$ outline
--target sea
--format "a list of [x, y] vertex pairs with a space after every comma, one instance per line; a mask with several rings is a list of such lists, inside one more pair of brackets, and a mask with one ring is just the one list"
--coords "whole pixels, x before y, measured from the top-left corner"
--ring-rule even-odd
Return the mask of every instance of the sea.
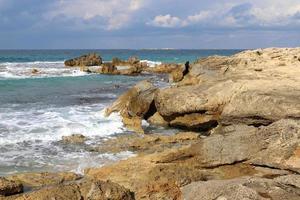
[[[132, 56], [138, 56], [143, 62], [147, 62], [151, 66], [164, 62], [179, 63], [192, 62], [199, 58], [213, 55], [230, 56], [242, 50], [175, 50], [171, 49], [133, 50], [85, 50], [0, 50], [0, 176], [7, 176], [14, 173], [35, 172], [42, 172], [73, 171], [81, 174], [85, 168], [102, 166], [135, 155], [131, 152], [123, 152], [115, 154], [107, 153], [99, 153], [91, 151], [85, 146], [101, 145], [101, 141], [122, 134], [131, 134], [123, 126], [119, 115], [115, 113], [108, 118], [104, 118], [104, 109], [109, 105], [122, 93], [139, 81], [149, 79], [159, 86], [165, 86], [163, 79], [157, 75], [145, 74], [138, 76], [115, 76], [95, 74], [89, 74], [82, 72], [77, 68], [68, 68], [64, 67], [64, 61], [84, 54], [94, 52], [99, 54], [106, 61], [110, 61], [114, 56], [125, 60]], [[62, 137], [73, 134], [82, 134], [89, 138], [85, 145], [69, 145], [61, 142]], [[39, 73], [33, 74], [32, 69], [37, 69]]]

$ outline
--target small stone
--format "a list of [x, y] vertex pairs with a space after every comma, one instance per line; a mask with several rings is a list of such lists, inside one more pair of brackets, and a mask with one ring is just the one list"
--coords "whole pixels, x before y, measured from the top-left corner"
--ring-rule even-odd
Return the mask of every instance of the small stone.
[[34, 74], [36, 74], [40, 72], [38, 70], [34, 68], [35, 69], [32, 69], [31, 73]]

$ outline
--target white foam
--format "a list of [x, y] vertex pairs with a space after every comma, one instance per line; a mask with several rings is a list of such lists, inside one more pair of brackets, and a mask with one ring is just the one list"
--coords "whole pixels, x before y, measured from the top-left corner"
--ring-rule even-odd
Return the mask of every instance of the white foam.
[[[34, 78], [54, 77], [65, 76], [83, 76], [88, 74], [79, 70], [81, 69], [78, 67], [67, 68], [64, 66], [64, 62], [27, 62], [25, 63], [0, 63], [0, 78], [5, 79], [13, 79]], [[33, 68], [34, 69], [35, 69], [39, 72], [35, 73], [32, 73]]]
[[20, 111], [16, 111], [8, 108], [0, 112], [0, 128], [4, 130], [0, 138], [0, 144], [14, 144], [29, 141], [41, 140], [42, 141], [56, 141], [61, 139], [61, 137], [73, 134], [82, 134], [88, 137], [101, 136], [106, 136], [123, 132], [124, 130], [119, 114], [114, 113], [108, 118], [104, 117], [103, 106], [99, 105], [88, 106], [72, 106], [60, 108], [49, 108], [44, 110], [26, 109]]
[[142, 60], [140, 62], [144, 63], [148, 63], [146, 64], [150, 67], [154, 67], [158, 65], [161, 65], [162, 63], [163, 62], [156, 61]]

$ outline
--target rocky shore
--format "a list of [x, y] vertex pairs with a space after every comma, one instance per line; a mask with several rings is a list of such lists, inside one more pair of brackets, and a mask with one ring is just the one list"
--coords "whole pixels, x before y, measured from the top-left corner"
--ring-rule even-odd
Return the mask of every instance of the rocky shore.
[[[142, 81], [119, 97], [106, 111], [107, 116], [114, 112], [119, 112], [125, 126], [137, 134], [126, 134], [107, 140], [99, 146], [87, 147], [90, 151], [102, 153], [115, 153], [132, 150], [137, 156], [103, 167], [86, 169], [83, 176], [69, 172], [63, 173], [36, 173], [18, 174], [0, 179], [0, 199], [56, 199], [60, 200], [71, 199], [78, 200], [85, 199], [92, 200], [143, 199], [153, 200], [157, 199], [174, 200], [238, 200], [242, 199], [261, 200], [280, 200], [285, 199], [300, 200], [300, 48], [271, 48], [247, 51], [228, 57], [214, 56], [200, 59], [190, 64], [181, 65], [175, 64], [166, 64], [150, 66], [133, 57], [126, 61], [115, 59], [109, 63], [102, 63], [102, 59], [95, 55], [91, 56], [94, 63], [84, 61], [88, 56], [65, 62], [80, 66], [85, 71], [96, 73], [135, 75], [142, 73], [168, 73], [172, 82], [169, 88], [157, 88], [149, 81]], [[179, 129], [179, 133], [169, 134], [156, 133], [150, 135], [142, 124], [145, 120], [152, 125]], [[63, 142], [75, 144], [84, 143], [86, 137], [79, 135], [74, 135], [69, 138], [64, 138]]]

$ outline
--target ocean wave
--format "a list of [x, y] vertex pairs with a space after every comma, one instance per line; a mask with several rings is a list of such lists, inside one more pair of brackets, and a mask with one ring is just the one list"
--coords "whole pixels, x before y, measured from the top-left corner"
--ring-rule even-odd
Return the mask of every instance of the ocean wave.
[[[87, 75], [87, 73], [80, 71], [79, 67], [66, 68], [63, 61], [49, 62], [48, 61], [44, 62], [36, 61], [37, 62], [32, 62], [18, 63], [14, 62], [8, 63], [9, 62], [4, 63], [0, 63], [0, 78], [3, 79], [14, 79], [35, 78], [55, 77], [66, 76], [82, 76]], [[36, 70], [35, 74], [32, 70]]]

